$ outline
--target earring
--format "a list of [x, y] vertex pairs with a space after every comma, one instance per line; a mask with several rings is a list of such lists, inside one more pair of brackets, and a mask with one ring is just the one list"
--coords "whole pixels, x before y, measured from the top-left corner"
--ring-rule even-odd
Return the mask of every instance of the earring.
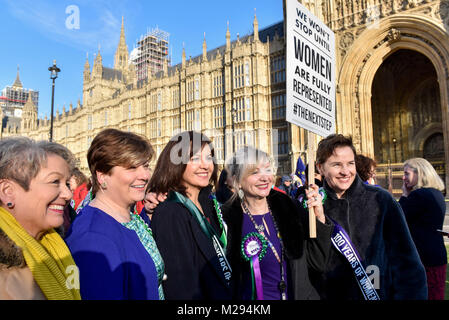
[[15, 205], [11, 202], [9, 202], [6, 204], [9, 209], [13, 208], [14, 206]]
[[238, 195], [241, 200], [243, 200], [244, 196], [244, 193], [242, 188], [241, 187], [238, 191]]
[[101, 187], [102, 189], [106, 189], [107, 187], [107, 186], [106, 182], [102, 182], [104, 183], [101, 183]]

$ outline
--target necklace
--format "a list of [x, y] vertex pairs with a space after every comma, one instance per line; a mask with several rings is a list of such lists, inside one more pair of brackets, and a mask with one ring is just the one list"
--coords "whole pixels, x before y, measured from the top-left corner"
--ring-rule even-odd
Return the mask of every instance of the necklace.
[[284, 271], [284, 247], [282, 238], [276, 221], [268, 204], [269, 213], [276, 231], [277, 238], [279, 239], [281, 251], [281, 255], [279, 255], [275, 247], [271, 241], [267, 238], [264, 232], [265, 228], [263, 225], [258, 225], [244, 202], [242, 200], [242, 206], [245, 212], [248, 216], [258, 232], [267, 242], [272, 251], [280, 265], [281, 279], [278, 284], [278, 288], [280, 292], [281, 296], [281, 300], [287, 300], [286, 293], [286, 285]]
[[153, 234], [151, 229], [148, 225], [143, 219], [138, 213], [137, 214], [136, 208], [132, 214], [130, 211], [130, 215], [136, 219], [137, 219], [140, 224], [143, 225], [144, 229], [153, 237]]
[[110, 215], [120, 223], [126, 223], [130, 221], [123, 221], [121, 220], [126, 219], [129, 217], [130, 220], [131, 218], [131, 212], [129, 212], [129, 216], [126, 217], [126, 218], [120, 213], [118, 213], [114, 210], [112, 208], [108, 203], [96, 197], [95, 200], [101, 203], [105, 206], [110, 210], [111, 210], [110, 213], [107, 213]]

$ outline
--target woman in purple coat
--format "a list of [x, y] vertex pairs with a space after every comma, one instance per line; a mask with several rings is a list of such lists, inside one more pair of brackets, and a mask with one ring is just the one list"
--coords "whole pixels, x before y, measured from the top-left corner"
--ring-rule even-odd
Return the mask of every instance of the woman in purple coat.
[[316, 185], [311, 185], [310, 191], [306, 191], [307, 205], [313, 207], [316, 217], [317, 239], [310, 239], [308, 232], [308, 214], [296, 200], [295, 202], [288, 196], [272, 189], [275, 171], [273, 159], [263, 151], [250, 147], [244, 147], [236, 152], [228, 162], [226, 169], [232, 177], [235, 194], [223, 207], [223, 216], [228, 228], [228, 240], [227, 255], [233, 270], [233, 278], [234, 298], [245, 300], [310, 300], [319, 299], [318, 293], [312, 285], [309, 278], [309, 270], [323, 271], [331, 245], [330, 238], [333, 224], [325, 218], [321, 196]]

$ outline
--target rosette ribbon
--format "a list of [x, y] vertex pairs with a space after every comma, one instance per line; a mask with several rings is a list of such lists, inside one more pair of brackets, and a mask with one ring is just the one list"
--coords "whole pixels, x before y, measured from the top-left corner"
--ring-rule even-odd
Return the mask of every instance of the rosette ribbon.
[[267, 242], [263, 236], [255, 232], [253, 232], [248, 234], [243, 238], [241, 247], [241, 251], [242, 255], [245, 260], [250, 262], [251, 275], [252, 289], [252, 295], [253, 297], [256, 290], [257, 293], [257, 300], [263, 300], [263, 294], [262, 279], [260, 267], [259, 263], [266, 254], [267, 246]]
[[[307, 199], [305, 194], [301, 194], [298, 198], [298, 201], [304, 205], [302, 206], [306, 209], [308, 208], [307, 203]], [[322, 198], [322, 204], [324, 205], [325, 202], [327, 198], [327, 194], [324, 188], [322, 187], [320, 187], [318, 191]]]

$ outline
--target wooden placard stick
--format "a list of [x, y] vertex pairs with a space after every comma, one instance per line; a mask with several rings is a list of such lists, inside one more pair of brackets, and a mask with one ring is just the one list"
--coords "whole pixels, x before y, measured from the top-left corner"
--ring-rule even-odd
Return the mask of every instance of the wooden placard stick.
[[[308, 185], [315, 183], [315, 144], [316, 138], [314, 132], [308, 131], [307, 153], [308, 173], [307, 182], [308, 180]], [[309, 232], [310, 238], [316, 238], [316, 217], [313, 208], [309, 207]]]

